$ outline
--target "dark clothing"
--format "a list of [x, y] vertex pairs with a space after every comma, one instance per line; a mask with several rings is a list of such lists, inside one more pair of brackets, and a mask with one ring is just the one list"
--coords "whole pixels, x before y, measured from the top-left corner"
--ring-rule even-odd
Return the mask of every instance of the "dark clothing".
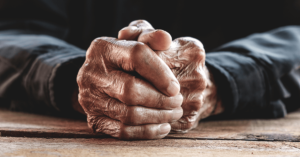
[[249, 1], [231, 0], [204, 0], [200, 1], [178, 0], [114, 0], [110, 1], [88, 0], [0, 0], [0, 98], [10, 101], [9, 107], [24, 110], [39, 111], [39, 112], [52, 110], [67, 111], [71, 110], [71, 104], [70, 99], [72, 92], [76, 87], [76, 75], [85, 58], [85, 51], [93, 39], [100, 36], [116, 36], [119, 29], [126, 26], [132, 21], [138, 19], [146, 19], [156, 28], [163, 29], [169, 32], [174, 38], [184, 36], [192, 36], [202, 41], [207, 51], [206, 64], [214, 76], [225, 110], [225, 115], [260, 117], [271, 118], [282, 117], [286, 114], [286, 110], [290, 110], [300, 107], [300, 73], [296, 71], [300, 63], [300, 11], [300, 0]]

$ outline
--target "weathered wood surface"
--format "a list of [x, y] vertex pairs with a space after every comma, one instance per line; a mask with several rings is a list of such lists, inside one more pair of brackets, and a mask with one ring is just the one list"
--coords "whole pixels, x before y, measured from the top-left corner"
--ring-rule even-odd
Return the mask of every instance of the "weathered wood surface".
[[18, 112], [14, 112], [2, 109], [0, 112], [0, 136], [25, 137], [55, 137], [59, 138], [63, 137], [68, 138], [78, 138], [83, 137], [81, 138], [96, 137], [103, 137], [106, 135], [100, 134], [93, 134], [91, 130], [87, 127], [87, 122], [83, 120], [79, 120], [60, 118], [33, 114]]
[[269, 119], [235, 120], [213, 121], [200, 122], [199, 126], [195, 129], [186, 134], [170, 134], [167, 138], [181, 138], [188, 139], [186, 138], [199, 139], [203, 139], [218, 140], [222, 139], [231, 140], [248, 140], [271, 141], [287, 141], [300, 142], [300, 110], [289, 114], [285, 118], [275, 119]]
[[195, 157], [197, 156], [214, 157], [218, 156], [225, 157], [233, 157], [237, 156], [239, 157], [262, 156], [266, 157], [270, 156], [275, 157], [283, 157], [287, 156], [292, 157], [300, 156], [300, 142], [280, 142], [258, 141], [239, 141], [217, 140], [201, 140], [179, 139], [166, 139], [142, 141], [121, 141], [110, 138], [91, 138], [87, 139], [81, 138], [71, 138], [67, 139], [63, 138], [52, 138], [48, 139], [44, 138], [31, 138], [9, 137], [0, 137], [0, 156], [3, 157], [45, 157], [82, 157], [87, 156], [91, 157], [110, 156], [145, 156], [149, 157], [154, 156], [174, 157], [181, 156]]
[[[171, 134], [166, 137], [168, 139], [196, 139], [219, 140], [237, 140], [282, 141], [300, 142], [300, 111], [290, 113], [286, 118], [263, 120], [235, 120], [213, 121], [209, 121], [201, 122], [197, 128], [186, 134]], [[57, 137], [61, 138], [63, 137], [68, 138], [83, 137], [85, 138], [98, 137], [102, 138], [107, 137], [101, 134], [93, 134], [89, 129], [85, 121], [66, 119], [25, 113], [6, 111], [8, 110], [0, 110], [0, 130], [1, 136], [22, 137]]]

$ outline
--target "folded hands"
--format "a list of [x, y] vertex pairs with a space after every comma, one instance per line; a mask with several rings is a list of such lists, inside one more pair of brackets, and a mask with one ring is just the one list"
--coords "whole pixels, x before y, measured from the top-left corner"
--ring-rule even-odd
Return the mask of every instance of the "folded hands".
[[221, 102], [217, 95], [217, 90], [212, 77], [205, 65], [205, 51], [201, 42], [196, 39], [189, 37], [178, 38], [172, 41], [171, 35], [163, 30], [156, 30], [146, 21], [142, 20], [132, 21], [129, 26], [124, 28], [119, 32], [118, 39], [109, 37], [101, 37], [94, 40], [88, 50], [86, 56], [86, 60], [79, 72], [77, 77], [77, 81], [79, 88], [78, 100], [84, 111], [87, 117], [89, 127], [95, 132], [99, 132], [107, 134], [120, 139], [130, 140], [137, 139], [157, 139], [165, 137], [170, 131], [175, 132], [183, 133], [195, 128], [200, 120], [214, 114], [222, 113], [223, 109]]

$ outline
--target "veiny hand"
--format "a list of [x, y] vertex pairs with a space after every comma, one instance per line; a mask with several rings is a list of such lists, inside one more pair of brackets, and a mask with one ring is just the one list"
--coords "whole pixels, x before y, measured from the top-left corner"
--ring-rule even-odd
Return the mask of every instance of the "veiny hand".
[[94, 40], [88, 50], [86, 55], [86, 59], [77, 76], [77, 81], [79, 88], [79, 95], [78, 100], [87, 116], [88, 125], [95, 132], [107, 134], [120, 139], [156, 139], [165, 137], [170, 132], [171, 128], [170, 123], [181, 118], [183, 111], [181, 107], [183, 97], [179, 92], [180, 88], [179, 83], [170, 69], [163, 60], [156, 55], [148, 46], [140, 42], [120, 40], [114, 38], [102, 37]]
[[148, 45], [151, 49], [156, 50], [156, 54], [165, 62], [172, 71], [180, 83], [180, 92], [183, 96], [183, 100], [182, 107], [184, 112], [182, 117], [177, 121], [171, 123], [172, 131], [182, 133], [195, 128], [198, 124], [199, 120], [215, 114], [221, 113], [223, 109], [221, 101], [217, 96], [217, 90], [212, 77], [205, 65], [205, 51], [201, 42], [196, 39], [190, 37], [186, 37], [175, 39], [172, 43], [172, 39], [168, 32], [160, 30], [156, 30], [146, 21], [142, 20], [132, 21], [129, 26], [122, 29], [119, 33], [119, 39], [135, 39]]

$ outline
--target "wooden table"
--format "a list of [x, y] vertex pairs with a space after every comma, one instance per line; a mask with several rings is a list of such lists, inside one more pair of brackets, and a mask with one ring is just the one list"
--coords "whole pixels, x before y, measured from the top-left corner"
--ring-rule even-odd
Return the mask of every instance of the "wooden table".
[[201, 122], [197, 128], [186, 134], [170, 134], [164, 139], [159, 140], [137, 141], [122, 141], [108, 137], [102, 134], [94, 134], [89, 130], [85, 121], [52, 117], [4, 110], [0, 110], [0, 156], [38, 156], [36, 157], [45, 156], [49, 157], [64, 156], [70, 157], [101, 156], [202, 156], [256, 156], [300, 156], [300, 110], [296, 112], [290, 113], [287, 117], [279, 119], [258, 120], [235, 120], [209, 121]]

